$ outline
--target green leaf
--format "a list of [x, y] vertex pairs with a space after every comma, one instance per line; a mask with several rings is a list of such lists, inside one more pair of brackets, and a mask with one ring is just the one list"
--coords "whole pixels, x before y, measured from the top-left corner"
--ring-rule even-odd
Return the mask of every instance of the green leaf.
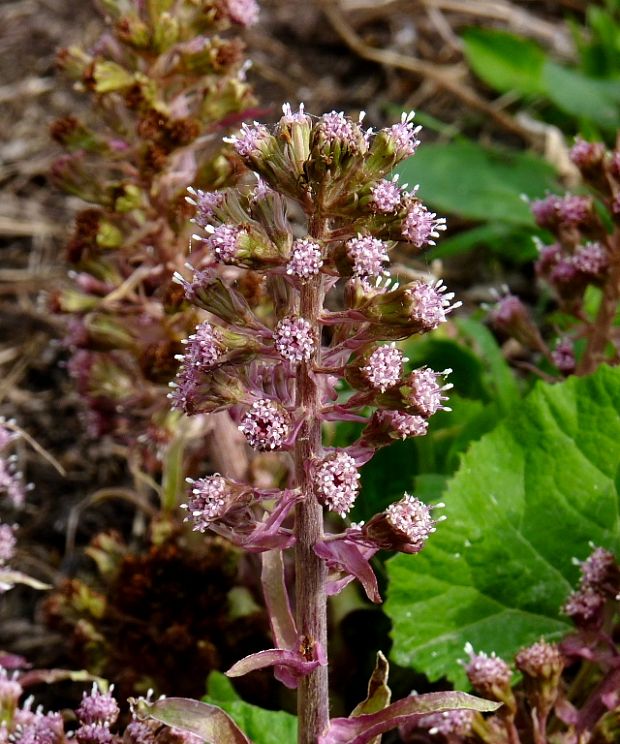
[[503, 31], [475, 27], [466, 30], [463, 35], [465, 57], [474, 71], [484, 82], [501, 93], [513, 91], [523, 94], [537, 94], [544, 91], [541, 76], [546, 56], [544, 52], [535, 42]]
[[576, 70], [567, 69], [552, 62], [547, 62], [544, 67], [543, 76], [547, 95], [554, 104], [563, 111], [581, 119], [588, 119], [607, 129], [616, 129], [620, 124], [620, 80], [603, 80], [589, 77]]
[[507, 413], [520, 398], [520, 392], [515, 377], [493, 335], [487, 327], [479, 321], [471, 317], [467, 318], [460, 317], [455, 322], [462, 334], [471, 340], [477, 348], [480, 356], [486, 363], [489, 369], [493, 396], [502, 413]]
[[494, 253], [519, 263], [534, 260], [538, 254], [533, 239], [533, 232], [531, 228], [524, 229], [500, 222], [490, 222], [457, 233], [441, 240], [437, 246], [432, 248], [427, 254], [429, 260], [464, 254], [476, 248], [487, 248]]
[[590, 378], [572, 378], [556, 386], [540, 383], [507, 420], [471, 447], [442, 497], [448, 518], [418, 556], [399, 556], [387, 562], [389, 582], [386, 610], [393, 623], [393, 659], [401, 665], [414, 666], [434, 680], [447, 675], [458, 687], [466, 684], [463, 668], [457, 663], [468, 640], [477, 651], [495, 651], [509, 661], [519, 648], [542, 637], [559, 638], [571, 628], [559, 610], [579, 576], [572, 557], [583, 559], [590, 553], [590, 541], [617, 552], [620, 547], [618, 476], [620, 469], [620, 368], [602, 367]]
[[473, 142], [462, 140], [446, 144], [431, 144], [419, 149], [415, 155], [402, 163], [395, 171], [400, 174], [401, 182], [412, 184], [423, 184], [419, 194], [423, 200], [442, 213], [453, 213], [470, 219], [484, 221], [501, 221], [514, 225], [534, 228], [535, 224], [529, 208], [521, 196], [539, 197], [554, 186], [554, 172], [551, 166], [535, 156], [494, 148], [485, 148]]
[[206, 702], [213, 704], [224, 710], [245, 733], [254, 744], [296, 744], [297, 738], [297, 717], [285, 712], [268, 710], [250, 704], [240, 699], [227, 677], [219, 672], [214, 671], [209, 674], [207, 685], [208, 694], [202, 699]]

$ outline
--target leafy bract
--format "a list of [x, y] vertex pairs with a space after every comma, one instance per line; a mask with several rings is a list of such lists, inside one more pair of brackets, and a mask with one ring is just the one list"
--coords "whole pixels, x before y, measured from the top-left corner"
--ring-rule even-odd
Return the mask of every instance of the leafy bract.
[[497, 221], [534, 228], [535, 224], [529, 208], [521, 196], [538, 197], [554, 187], [554, 173], [552, 167], [540, 159], [532, 155], [493, 148], [486, 148], [468, 140], [460, 140], [451, 143], [426, 145], [396, 169], [402, 182], [407, 182], [411, 185], [423, 184], [420, 194], [424, 201], [442, 213], [458, 214], [469, 219], [487, 222]]
[[509, 661], [517, 649], [542, 637], [559, 638], [571, 627], [559, 609], [579, 577], [573, 558], [583, 559], [590, 553], [590, 541], [614, 551], [620, 548], [618, 489], [620, 457], [620, 369], [602, 367], [589, 378], [572, 378], [559, 385], [538, 384], [521, 405], [502, 424], [471, 446], [442, 496], [448, 517], [418, 556], [399, 556], [388, 561], [389, 584], [386, 611], [393, 623], [393, 658], [401, 665], [413, 666], [434, 680], [447, 675], [458, 687], [467, 684], [459, 659], [464, 658], [463, 647], [469, 640], [477, 651], [495, 651]]
[[544, 92], [544, 85], [541, 78], [546, 56], [543, 50], [533, 41], [502, 31], [475, 27], [466, 30], [463, 35], [464, 53], [472, 69], [486, 83], [499, 92], [513, 91], [522, 94], [534, 94]]
[[236, 693], [232, 684], [228, 678], [221, 673], [214, 671], [209, 674], [207, 686], [207, 694], [202, 700], [217, 706], [226, 712], [245, 733], [254, 744], [295, 744], [297, 740], [297, 717], [283, 711], [267, 710], [250, 704], [242, 700]]

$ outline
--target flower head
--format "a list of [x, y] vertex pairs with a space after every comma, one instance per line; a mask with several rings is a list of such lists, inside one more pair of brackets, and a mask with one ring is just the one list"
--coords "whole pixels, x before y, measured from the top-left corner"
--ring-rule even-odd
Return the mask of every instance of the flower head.
[[598, 242], [589, 242], [578, 247], [572, 257], [572, 263], [575, 268], [582, 273], [595, 276], [601, 274], [608, 266], [609, 262], [609, 258], [606, 250], [602, 244]]
[[494, 699], [501, 698], [509, 690], [512, 673], [507, 663], [493, 652], [490, 655], [484, 652], [475, 653], [470, 643], [464, 647], [470, 658], [465, 667], [466, 674], [474, 688], [482, 694]]
[[418, 248], [428, 245], [435, 245], [433, 238], [438, 238], [440, 231], [446, 230], [446, 222], [445, 218], [437, 218], [436, 214], [429, 211], [422, 203], [415, 201], [410, 206], [403, 221], [401, 229], [402, 237]]
[[361, 370], [371, 386], [383, 392], [398, 383], [403, 372], [403, 363], [408, 360], [400, 350], [393, 343], [386, 346], [382, 346], [373, 351], [369, 358], [367, 363]]
[[414, 112], [410, 112], [401, 114], [401, 121], [381, 131], [388, 137], [395, 152], [395, 156], [397, 160], [401, 160], [414, 154], [421, 141], [416, 137], [422, 127], [413, 123]]
[[551, 644], [542, 639], [528, 647], [520, 650], [515, 657], [516, 666], [522, 672], [533, 678], [541, 678], [546, 679], [559, 676], [563, 668], [564, 664], [563, 658], [556, 644]]
[[218, 260], [224, 263], [232, 263], [237, 254], [238, 250], [238, 240], [243, 230], [235, 225], [223, 224], [208, 231], [210, 234], [206, 241], [208, 246], [214, 253]]
[[260, 451], [278, 450], [282, 448], [289, 433], [289, 416], [282, 407], [273, 401], [266, 399], [260, 399], [255, 401], [245, 415], [239, 427], [251, 446]]
[[245, 27], [253, 26], [257, 21], [259, 14], [259, 7], [256, 0], [224, 0], [224, 7], [227, 14], [232, 22]]
[[570, 374], [574, 372], [576, 366], [576, 362], [573, 343], [569, 338], [560, 338], [557, 343], [555, 348], [552, 352], [552, 358], [554, 363], [560, 372], [567, 374]]
[[585, 171], [591, 170], [602, 162], [605, 152], [605, 146], [601, 143], [596, 143], [588, 142], [578, 137], [570, 151], [570, 159], [580, 170]]
[[355, 152], [359, 149], [360, 141], [363, 139], [359, 125], [348, 117], [342, 112], [332, 111], [321, 116], [317, 126], [317, 130], [328, 144], [333, 145], [338, 144], [342, 147]]
[[431, 515], [432, 508], [414, 496], [406, 494], [401, 500], [390, 505], [383, 513], [376, 515], [362, 528], [364, 536], [380, 548], [412, 554], [421, 551], [430, 535], [436, 531], [436, 522]]
[[189, 481], [191, 485], [191, 492], [187, 504], [182, 505], [188, 512], [187, 520], [193, 521], [195, 531], [203, 532], [211, 527], [212, 523], [222, 518], [228, 511], [231, 504], [235, 497], [228, 481], [218, 473], [193, 481]]
[[319, 273], [323, 263], [321, 245], [310, 239], [299, 239], [294, 241], [289, 261], [286, 268], [287, 274], [303, 279], [307, 279]]
[[278, 322], [273, 334], [275, 347], [281, 357], [293, 363], [306, 362], [310, 360], [315, 348], [314, 336], [311, 324], [305, 319], [301, 317], [287, 317]]
[[447, 313], [460, 306], [461, 302], [451, 303], [455, 293], [447, 292], [447, 287], [439, 280], [433, 283], [418, 281], [405, 291], [409, 304], [409, 317], [426, 331], [435, 330], [441, 323], [445, 322]]
[[391, 423], [394, 429], [400, 436], [403, 440], [409, 437], [422, 436], [426, 434], [428, 430], [428, 421], [421, 416], [396, 411], [390, 412]]
[[315, 493], [319, 502], [343, 517], [348, 513], [353, 506], [359, 491], [359, 483], [360, 475], [354, 459], [344, 451], [338, 451], [321, 461], [314, 469], [313, 481]]
[[236, 136], [229, 139], [237, 152], [241, 157], [249, 159], [251, 156], [259, 154], [261, 149], [265, 142], [271, 139], [270, 131], [263, 125], [256, 122], [252, 125], [242, 124], [241, 132]]
[[359, 236], [348, 241], [346, 245], [346, 253], [353, 265], [353, 275], [361, 277], [387, 275], [384, 265], [389, 262], [388, 247], [386, 242], [371, 236], [363, 236]]
[[211, 323], [205, 321], [196, 327], [195, 334], [190, 335], [188, 339], [184, 342], [187, 346], [186, 352], [182, 359], [184, 365], [202, 371], [210, 369], [216, 366], [224, 351], [219, 334]]
[[617, 564], [613, 553], [601, 547], [595, 547], [587, 559], [580, 564], [580, 569], [582, 576], [582, 581], [584, 585], [592, 587], [602, 587], [611, 580], [617, 572]]
[[102, 693], [99, 689], [95, 682], [89, 694], [84, 692], [80, 705], [76, 711], [78, 718], [82, 724], [97, 724], [109, 726], [113, 724], [117, 719], [120, 711], [117, 703], [111, 693]]
[[600, 614], [605, 604], [605, 599], [604, 595], [594, 588], [589, 586], [582, 586], [581, 588], [571, 593], [568, 598], [563, 608], [564, 613], [574, 621], [577, 625], [587, 625], [598, 622], [600, 618]]
[[387, 214], [393, 213], [397, 210], [401, 203], [401, 188], [395, 181], [383, 179], [371, 187], [372, 198], [371, 202], [372, 206], [376, 212]]
[[406, 381], [409, 391], [407, 396], [408, 402], [412, 409], [421, 416], [428, 418], [441, 409], [447, 410], [442, 403], [448, 398], [441, 393], [453, 387], [451, 384], [440, 385], [438, 381], [439, 377], [449, 374], [452, 370], [445, 370], [439, 374], [426, 366], [412, 371]]
[[196, 207], [195, 222], [200, 226], [204, 228], [209, 224], [215, 215], [215, 210], [222, 205], [225, 198], [224, 193], [220, 191], [212, 192], [206, 192], [199, 189], [197, 190], [190, 187], [187, 190], [190, 196], [186, 197], [186, 201]]

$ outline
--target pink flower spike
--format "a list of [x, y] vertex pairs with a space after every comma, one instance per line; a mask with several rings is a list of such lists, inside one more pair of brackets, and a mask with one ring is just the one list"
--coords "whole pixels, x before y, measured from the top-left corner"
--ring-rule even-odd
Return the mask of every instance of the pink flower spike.
[[400, 380], [403, 372], [403, 364], [408, 360], [393, 342], [392, 344], [386, 346], [382, 346], [375, 350], [369, 357], [368, 362], [361, 370], [371, 386], [383, 392], [397, 384]]
[[315, 349], [315, 341], [311, 324], [302, 317], [286, 317], [278, 323], [273, 334], [275, 347], [281, 357], [295, 364], [301, 362], [309, 362]]
[[344, 451], [337, 451], [327, 457], [315, 467], [313, 478], [315, 493], [319, 502], [344, 518], [353, 506], [359, 491], [359, 482], [360, 476], [354, 459]]
[[318, 274], [323, 264], [321, 245], [309, 239], [299, 239], [294, 241], [292, 248], [291, 256], [286, 268], [286, 273], [303, 280]]
[[446, 229], [446, 222], [445, 218], [437, 218], [436, 214], [429, 211], [424, 205], [419, 202], [415, 202], [410, 206], [402, 224], [401, 233], [404, 239], [408, 241], [418, 248], [422, 248], [426, 244], [431, 245], [435, 245], [433, 238], [438, 238], [440, 232]]
[[388, 246], [386, 242], [374, 237], [358, 235], [358, 237], [348, 241], [346, 245], [346, 252], [353, 265], [353, 275], [362, 277], [386, 275], [388, 273], [383, 265], [389, 263]]
[[239, 427], [251, 446], [259, 451], [279, 450], [283, 447], [289, 433], [290, 425], [290, 419], [284, 408], [271, 400], [265, 399], [259, 399], [253, 403], [251, 407], [245, 415]]

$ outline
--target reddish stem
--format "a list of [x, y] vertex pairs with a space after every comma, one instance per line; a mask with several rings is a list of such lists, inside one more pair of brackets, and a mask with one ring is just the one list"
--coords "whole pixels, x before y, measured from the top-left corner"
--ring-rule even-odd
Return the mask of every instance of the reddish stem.
[[[316, 333], [317, 349], [312, 359], [299, 365], [297, 376], [297, 408], [304, 420], [296, 440], [294, 453], [296, 481], [305, 498], [297, 505], [295, 513], [296, 621], [301, 640], [302, 652], [310, 658], [316, 658], [316, 647], [319, 643], [326, 652], [327, 646], [327, 623], [326, 566], [314, 551], [314, 545], [323, 538], [323, 511], [314, 494], [308, 466], [321, 453], [320, 393], [311, 372], [315, 365], [320, 365], [320, 328], [318, 320], [322, 309], [324, 294], [323, 276], [319, 275], [303, 285], [300, 294], [300, 315], [310, 322]], [[298, 691], [299, 744], [315, 744], [329, 724], [328, 666], [320, 666], [314, 671], [301, 679]], [[312, 237], [320, 237], [325, 226], [318, 219], [309, 227]]]

